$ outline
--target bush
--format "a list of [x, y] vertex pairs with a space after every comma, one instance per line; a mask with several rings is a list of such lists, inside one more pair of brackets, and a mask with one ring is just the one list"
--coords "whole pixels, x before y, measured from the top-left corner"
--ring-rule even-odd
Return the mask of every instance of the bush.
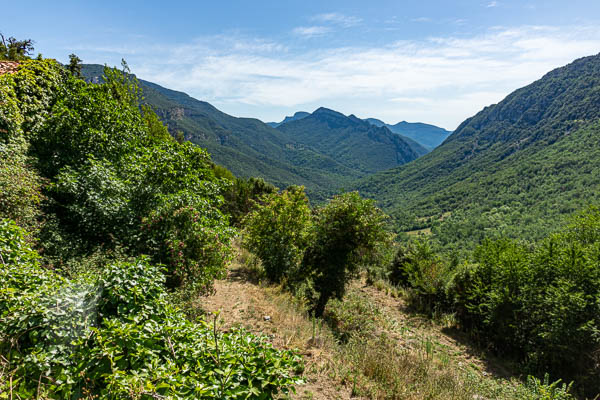
[[409, 303], [412, 307], [421, 312], [432, 313], [446, 309], [448, 305], [446, 299], [445, 289], [452, 276], [451, 267], [434, 252], [429, 242], [425, 239], [420, 239], [399, 247], [393, 262], [389, 266], [388, 278], [392, 284], [402, 286], [408, 289]]
[[262, 205], [271, 197], [267, 196], [277, 193], [278, 189], [274, 186], [266, 182], [261, 178], [234, 178], [231, 172], [219, 166], [215, 166], [215, 175], [224, 177], [231, 180], [232, 184], [225, 190], [224, 195], [225, 201], [222, 208], [223, 212], [230, 216], [231, 223], [235, 226], [240, 226], [244, 218], [259, 205]]
[[22, 398], [125, 398], [148, 399], [161, 397], [182, 399], [215, 398], [269, 398], [279, 391], [287, 392], [299, 379], [293, 375], [302, 368], [299, 356], [289, 351], [277, 351], [263, 338], [257, 338], [241, 330], [222, 333], [206, 322], [192, 323], [168, 303], [162, 270], [142, 259], [116, 262], [107, 266], [99, 277], [88, 276], [69, 281], [39, 266], [36, 254], [26, 246], [23, 231], [12, 222], [2, 221], [0, 225], [0, 244], [4, 260], [0, 267], [0, 349], [8, 365], [3, 366], [11, 378], [0, 380], [0, 393], [10, 391]]
[[220, 212], [201, 197], [191, 196], [185, 193], [179, 193], [171, 196], [165, 197], [160, 205], [144, 220], [143, 227], [144, 233], [142, 242], [143, 252], [151, 255], [155, 262], [166, 265], [167, 285], [172, 288], [183, 287], [195, 293], [207, 293], [211, 291], [214, 278], [223, 278], [228, 264], [234, 255], [230, 244], [234, 231], [228, 227], [227, 222]]
[[13, 220], [19, 225], [31, 232], [35, 231], [40, 227], [41, 211], [41, 202], [45, 199], [41, 192], [43, 180], [28, 164], [25, 156], [12, 146], [7, 146], [0, 144], [0, 189], [0, 218], [8, 218]]
[[264, 204], [248, 215], [244, 221], [244, 234], [243, 246], [250, 251], [254, 252], [261, 260], [267, 277], [271, 282], [280, 282], [284, 279], [293, 281], [298, 279], [299, 269], [305, 249], [309, 244], [309, 229], [311, 225], [311, 213], [303, 187], [291, 187], [278, 194], [267, 195], [264, 199]]

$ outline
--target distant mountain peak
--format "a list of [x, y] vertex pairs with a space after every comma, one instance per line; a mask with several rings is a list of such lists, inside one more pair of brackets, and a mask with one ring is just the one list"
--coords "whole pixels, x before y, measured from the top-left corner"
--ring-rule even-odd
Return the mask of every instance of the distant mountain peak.
[[345, 117], [345, 115], [337, 111], [324, 107], [320, 107], [311, 114], [315, 116], [322, 115], [334, 115], [338, 116]]
[[430, 150], [441, 144], [452, 132], [436, 126], [434, 125], [418, 122], [413, 123], [405, 121], [404, 120], [394, 125], [388, 124], [378, 119], [372, 118], [368, 118], [363, 121], [378, 127], [386, 127], [394, 133], [410, 138]]
[[327, 155], [340, 162], [357, 168], [364, 173], [370, 173], [386, 169], [412, 161], [427, 152], [424, 147], [413, 141], [395, 134], [385, 127], [375, 127], [353, 115], [347, 116], [337, 111], [324, 107], [320, 107], [308, 116], [280, 125], [277, 129], [292, 136], [300, 143], [308, 147], [322, 149]]
[[303, 111], [297, 111], [299, 112], [295, 112], [293, 116], [287, 116], [280, 122], [279, 123], [275, 122], [267, 122], [267, 126], [268, 125], [275, 128], [282, 124], [293, 121], [301, 119], [311, 115], [310, 113]]

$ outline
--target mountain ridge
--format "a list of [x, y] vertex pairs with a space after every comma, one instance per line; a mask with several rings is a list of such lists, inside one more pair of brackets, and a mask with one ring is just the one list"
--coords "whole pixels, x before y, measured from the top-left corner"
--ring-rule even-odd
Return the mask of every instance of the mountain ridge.
[[274, 128], [278, 127], [278, 126], [283, 124], [294, 120], [301, 119], [309, 115], [310, 115], [310, 113], [302, 111], [297, 111], [299, 112], [295, 112], [293, 116], [287, 116], [280, 122], [267, 122], [266, 124]]
[[[449, 228], [440, 228], [436, 232], [443, 236], [443, 229], [447, 229], [447, 241], [457, 240], [461, 237], [481, 238], [482, 234], [475, 234], [466, 226], [468, 221], [482, 231], [486, 229], [490, 232], [502, 230], [490, 220], [482, 220], [487, 213], [493, 213], [501, 207], [510, 208], [510, 217], [504, 218], [514, 222], [503, 228], [515, 237], [539, 237], [550, 225], [559, 223], [562, 217], [598, 198], [588, 192], [590, 187], [600, 189], [600, 179], [590, 171], [594, 165], [600, 165], [600, 156], [595, 151], [586, 156], [577, 139], [584, 140], [590, 150], [597, 148], [598, 132], [595, 125], [600, 117], [600, 54], [579, 59], [565, 66], [549, 72], [538, 80], [510, 94], [497, 104], [486, 107], [475, 115], [467, 119], [436, 149], [412, 163], [362, 179], [351, 187], [377, 200], [394, 218], [399, 231], [422, 227], [449, 226], [448, 221], [466, 231], [451, 240]], [[449, 213], [453, 215], [442, 224], [436, 222], [440, 216]], [[545, 175], [544, 170], [555, 170], [555, 176]], [[529, 227], [518, 219], [522, 217], [529, 222]], [[561, 196], [557, 196], [556, 188], [563, 188]], [[544, 216], [536, 224], [534, 215]], [[519, 178], [518, 170], [529, 171]], [[578, 154], [582, 161], [573, 158], [572, 154]], [[561, 158], [569, 160], [566, 165]], [[535, 227], [542, 227], [537, 233]]]
[[[172, 135], [183, 134], [183, 138], [207, 149], [215, 162], [229, 168], [236, 176], [243, 177], [259, 176], [279, 187], [286, 187], [292, 184], [305, 186], [312, 200], [319, 202], [325, 199], [353, 181], [375, 171], [384, 169], [393, 165], [386, 164], [378, 168], [362, 168], [345, 159], [341, 161], [325, 149], [321, 141], [303, 142], [293, 135], [281, 130], [273, 128], [254, 118], [237, 118], [222, 112], [209, 103], [195, 99], [183, 92], [172, 90], [142, 79], [137, 79], [143, 91], [143, 102], [149, 105], [167, 125]], [[86, 80], [99, 81], [103, 74], [104, 66], [84, 63], [82, 72]], [[360, 155], [367, 159], [376, 158], [368, 148]], [[412, 160], [424, 152], [407, 156], [402, 162]], [[361, 143], [368, 146], [378, 144], [372, 141]], [[301, 112], [294, 115], [298, 118], [304, 116]], [[300, 120], [296, 119], [285, 124]]]
[[409, 162], [416, 159], [428, 151], [416, 143], [410, 143], [398, 135], [394, 134], [385, 127], [375, 127], [354, 115], [346, 116], [339, 112], [321, 106], [309, 116], [280, 125], [277, 130], [290, 134], [299, 142], [309, 146], [314, 146], [318, 143], [326, 154], [345, 165], [352, 166], [367, 174], [382, 170]]

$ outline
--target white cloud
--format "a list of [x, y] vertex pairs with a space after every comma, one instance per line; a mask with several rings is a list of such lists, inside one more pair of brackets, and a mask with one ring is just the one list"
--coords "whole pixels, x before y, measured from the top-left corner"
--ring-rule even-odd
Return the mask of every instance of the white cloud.
[[332, 31], [332, 29], [328, 27], [324, 26], [311, 26], [307, 27], [298, 27], [293, 30], [294, 33], [301, 36], [306, 37], [322, 36], [323, 35]]
[[[332, 48], [300, 53], [291, 48], [270, 41], [233, 38], [216, 41], [200, 40], [186, 45], [166, 47], [163, 53], [143, 56], [137, 55], [129, 61], [133, 71], [140, 77], [174, 89], [184, 91], [195, 97], [212, 103], [224, 111], [237, 115], [255, 116], [264, 120], [280, 120], [283, 114], [302, 109], [315, 109], [322, 104], [348, 114], [353, 113], [361, 117], [375, 117], [390, 122], [405, 120], [433, 123], [451, 129], [487, 105], [497, 102], [512, 91], [541, 77], [544, 73], [582, 56], [596, 54], [600, 49], [600, 26], [556, 28], [537, 26], [515, 28], [495, 28], [482, 35], [470, 37], [440, 37], [417, 41], [401, 41], [374, 48], [352, 47]], [[306, 31], [306, 35], [326, 33], [316, 29]]]
[[495, 1], [490, 1], [486, 6], [487, 8], [491, 8], [496, 7], [498, 6], [498, 2], [494, 0]]
[[343, 27], [353, 27], [358, 25], [362, 22], [362, 18], [351, 16], [347, 16], [343, 14], [337, 13], [326, 13], [324, 14], [320, 14], [312, 17], [311, 20], [316, 21], [323, 23], [329, 23], [339, 25]]

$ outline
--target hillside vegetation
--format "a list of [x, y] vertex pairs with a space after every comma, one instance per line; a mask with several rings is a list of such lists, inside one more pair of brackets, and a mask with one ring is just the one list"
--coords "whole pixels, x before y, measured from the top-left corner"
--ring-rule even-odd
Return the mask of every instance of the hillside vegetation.
[[321, 148], [324, 153], [346, 166], [355, 168], [365, 174], [380, 171], [404, 164], [416, 159], [428, 151], [420, 145], [410, 140], [405, 140], [401, 136], [393, 134], [386, 127], [376, 127], [352, 115], [348, 117], [335, 111], [324, 108], [319, 108], [309, 116], [284, 123], [278, 126], [278, 130], [294, 137], [297, 142], [306, 146]]
[[583, 207], [596, 202], [600, 183], [597, 166], [600, 161], [597, 144], [599, 139], [598, 120], [600, 116], [600, 55], [581, 59], [551, 72], [532, 84], [516, 91], [498, 104], [488, 107], [463, 123], [441, 146], [412, 163], [368, 177], [354, 186], [370, 197], [376, 198], [381, 206], [393, 216], [397, 231], [408, 231], [430, 227], [442, 244], [451, 248], [471, 248], [485, 236], [505, 235], [515, 238], [539, 239], [561, 224], [566, 216]]
[[[340, 390], [315, 391], [333, 396], [396, 399], [403, 398], [564, 400], [596, 397], [600, 391], [600, 210], [587, 204], [597, 202], [600, 123], [600, 56], [588, 57], [556, 70], [464, 122], [441, 146], [421, 158], [413, 145], [387, 129], [325, 108], [272, 129], [258, 120], [233, 118], [184, 94], [142, 81], [143, 93], [124, 61], [122, 70], [105, 68], [98, 79], [90, 66], [84, 80], [75, 54], [67, 67], [48, 59], [28, 60], [26, 54], [0, 78], [0, 399], [252, 399], [289, 398], [308, 381], [303, 398], [312, 398], [315, 385], [333, 385]], [[204, 143], [242, 166], [272, 169], [286, 189], [280, 190], [259, 177], [237, 177], [191, 140]], [[323, 197], [347, 183], [350, 176], [363, 177], [393, 165], [405, 164], [358, 182], [358, 186], [392, 212], [391, 222], [374, 200], [364, 199], [356, 191]], [[321, 202], [312, 207], [304, 187], [288, 184], [311, 171], [323, 171], [309, 182]], [[419, 229], [432, 235], [411, 238], [389, 232], [390, 224], [401, 232]], [[226, 318], [224, 330], [219, 321], [221, 307]], [[485, 360], [496, 366], [483, 372]]]
[[193, 144], [176, 142], [149, 108], [140, 109], [138, 87], [120, 71], [106, 69], [103, 85], [85, 83], [53, 60], [22, 61], [15, 73], [0, 75], [0, 351], [0, 398], [96, 398], [115, 399], [266, 398], [300, 383], [301, 360], [295, 352], [276, 350], [264, 339], [239, 330], [220, 332], [206, 320], [191, 320], [176, 304], [187, 298], [212, 291], [214, 278], [223, 276], [232, 253], [230, 241], [234, 232], [219, 209], [223, 201], [221, 193], [228, 182], [216, 177], [208, 153]]

